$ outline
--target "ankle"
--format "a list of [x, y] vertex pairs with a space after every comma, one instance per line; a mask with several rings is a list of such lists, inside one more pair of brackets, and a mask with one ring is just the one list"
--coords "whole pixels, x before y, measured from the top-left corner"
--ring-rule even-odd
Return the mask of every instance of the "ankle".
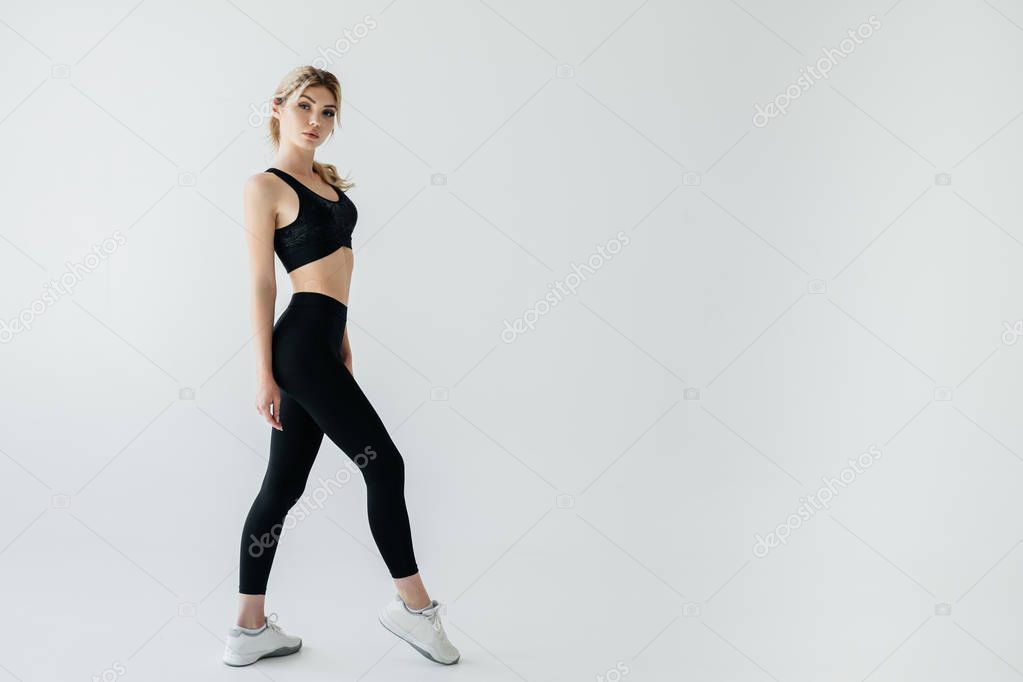
[[236, 624], [239, 627], [249, 629], [257, 629], [262, 628], [266, 621], [265, 616], [261, 617], [239, 618]]
[[427, 597], [416, 601], [411, 601], [402, 596], [401, 595], [402, 600], [408, 609], [413, 610], [420, 610], [432, 604], [432, 599]]

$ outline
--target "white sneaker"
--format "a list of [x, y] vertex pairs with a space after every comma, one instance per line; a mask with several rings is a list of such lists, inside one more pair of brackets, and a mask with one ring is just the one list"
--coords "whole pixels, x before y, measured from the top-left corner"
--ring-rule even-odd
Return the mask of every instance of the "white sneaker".
[[407, 642], [423, 655], [433, 661], [447, 665], [457, 663], [460, 658], [460, 652], [449, 642], [440, 618], [442, 611], [446, 614], [446, 608], [435, 599], [431, 601], [431, 605], [420, 613], [409, 610], [400, 596], [398, 593], [379, 613], [379, 621], [386, 629]]
[[256, 634], [246, 632], [235, 626], [230, 629], [223, 657], [225, 663], [232, 666], [243, 666], [251, 664], [264, 657], [284, 656], [297, 652], [302, 646], [301, 637], [286, 635], [277, 623], [277, 613], [271, 613], [267, 618], [263, 628]]

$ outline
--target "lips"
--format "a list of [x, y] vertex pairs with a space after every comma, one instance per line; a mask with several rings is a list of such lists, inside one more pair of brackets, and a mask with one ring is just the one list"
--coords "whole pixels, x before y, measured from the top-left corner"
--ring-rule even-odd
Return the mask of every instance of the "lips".
[[319, 134], [309, 131], [307, 131], [303, 133], [303, 134], [314, 137], [319, 138]]

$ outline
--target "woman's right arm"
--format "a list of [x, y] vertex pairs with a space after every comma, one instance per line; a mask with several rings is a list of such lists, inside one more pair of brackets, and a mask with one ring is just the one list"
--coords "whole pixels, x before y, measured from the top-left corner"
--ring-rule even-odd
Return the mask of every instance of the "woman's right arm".
[[271, 343], [276, 295], [276, 279], [273, 244], [276, 216], [270, 175], [259, 173], [247, 178], [244, 189], [244, 219], [250, 262], [250, 312], [255, 342], [256, 356], [257, 386], [256, 409], [272, 427], [282, 430], [279, 417], [280, 391], [273, 376], [271, 358]]

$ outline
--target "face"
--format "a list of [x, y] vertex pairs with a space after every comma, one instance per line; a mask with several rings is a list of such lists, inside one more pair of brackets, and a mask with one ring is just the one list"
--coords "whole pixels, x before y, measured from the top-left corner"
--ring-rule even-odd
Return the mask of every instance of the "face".
[[301, 94], [294, 94], [282, 105], [274, 105], [274, 113], [280, 121], [280, 129], [281, 137], [300, 147], [315, 148], [325, 141], [333, 129], [337, 112], [337, 103], [331, 91], [322, 86], [307, 87]]

